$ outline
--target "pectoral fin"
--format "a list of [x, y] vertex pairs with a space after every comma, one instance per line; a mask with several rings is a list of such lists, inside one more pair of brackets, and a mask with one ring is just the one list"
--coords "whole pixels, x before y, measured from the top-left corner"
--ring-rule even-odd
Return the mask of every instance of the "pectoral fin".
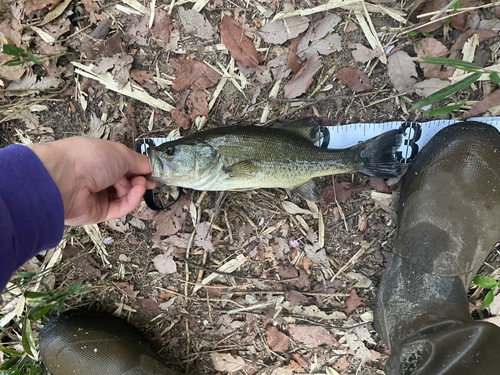
[[257, 174], [259, 170], [259, 166], [253, 162], [248, 160], [245, 160], [232, 165], [227, 168], [228, 172], [229, 178], [252, 178]]
[[302, 198], [316, 203], [320, 201], [321, 201], [321, 195], [315, 184], [312, 180], [311, 180], [303, 184], [290, 189], [291, 192], [296, 194]]

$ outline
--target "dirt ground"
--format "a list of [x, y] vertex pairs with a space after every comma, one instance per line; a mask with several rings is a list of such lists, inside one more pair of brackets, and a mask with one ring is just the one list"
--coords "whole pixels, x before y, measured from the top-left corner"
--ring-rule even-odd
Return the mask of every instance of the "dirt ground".
[[[400, 182], [353, 175], [337, 175], [316, 179], [324, 200], [313, 206], [281, 189], [225, 193], [221, 205], [217, 205], [218, 193], [186, 190], [180, 200], [166, 212], [154, 212], [143, 206], [121, 219], [97, 225], [97, 236], [89, 236], [90, 228], [68, 227], [59, 249], [40, 255], [19, 271], [41, 273], [53, 258], [54, 262], [43, 280], [55, 291], [64, 291], [79, 280], [89, 288], [66, 298], [63, 310], [80, 308], [113, 313], [136, 325], [157, 351], [175, 368], [193, 375], [224, 373], [230, 364], [237, 367], [235, 374], [383, 374], [389, 352], [372, 327], [375, 294], [396, 234], [396, 209]], [[32, 29], [49, 11], [49, 2], [28, 14], [19, 3], [2, 1], [4, 28], [9, 10], [18, 9], [23, 45], [44, 61], [43, 66], [25, 62], [26, 75], [59, 78], [57, 88], [25, 86], [11, 93], [6, 89], [11, 82], [4, 78], [0, 96], [0, 147], [10, 144], [49, 141], [83, 134], [122, 142], [132, 147], [134, 137], [164, 137], [179, 129], [181, 136], [199, 131], [193, 119], [183, 128], [169, 112], [111, 90], [96, 80], [75, 73], [74, 61], [88, 66], [116, 56], [115, 47], [133, 59], [128, 68], [140, 72], [130, 76], [151, 95], [175, 107], [186, 101], [186, 90], [174, 90], [171, 82], [177, 73], [169, 59], [189, 58], [218, 68], [230, 66], [231, 54], [219, 48], [221, 13], [229, 15], [250, 27], [272, 18], [259, 12], [259, 6], [277, 13], [293, 5], [277, 1], [209, 1], [201, 12], [215, 31], [212, 40], [203, 40], [187, 32], [179, 17], [179, 2], [156, 1], [156, 9], [171, 10], [172, 29], [179, 32], [177, 47], [170, 49], [155, 41], [155, 30], [141, 37], [150, 39], [144, 44], [129, 32], [145, 15], [128, 15], [115, 7], [131, 3], [89, 0], [71, 3], [53, 23], [54, 29], [67, 27], [67, 31], [58, 35], [60, 49], [45, 56], [41, 37]], [[323, 56], [322, 66], [311, 85], [297, 98], [284, 98], [283, 89], [294, 73], [282, 80], [278, 97], [269, 99], [276, 79], [263, 83], [249, 75], [248, 84], [241, 92], [229, 78], [209, 112], [206, 128], [260, 122], [263, 111], [269, 107], [268, 120], [294, 110], [323, 82], [322, 89], [311, 99], [318, 102], [291, 115], [282, 122], [313, 115], [328, 118], [332, 125], [366, 122], [405, 121], [426, 121], [436, 118], [410, 108], [420, 97], [414, 92], [398, 93], [389, 77], [387, 65], [375, 57], [367, 64], [353, 60], [354, 44], [370, 45], [354, 11], [338, 8], [330, 11], [342, 19], [334, 29], [342, 38], [342, 45], [333, 53]], [[385, 50], [391, 45], [415, 58], [415, 46], [424, 36], [399, 32], [404, 26], [386, 13], [369, 11], [369, 18]], [[466, 89], [450, 96], [440, 104], [465, 102], [465, 108], [438, 118], [457, 118], [496, 88], [490, 81], [481, 81], [476, 90]], [[371, 89], [357, 93], [330, 73], [349, 66], [367, 72]], [[260, 43], [259, 57], [261, 66], [289, 50], [289, 39], [281, 44]], [[20, 350], [19, 316], [0, 331], [2, 345]], [[104, 18], [112, 19], [110, 35], [93, 37], [94, 56], [82, 53], [87, 38]], [[445, 33], [441, 27], [431, 34], [450, 48], [463, 31], [452, 28]], [[485, 64], [496, 63], [497, 36], [481, 42], [478, 48], [488, 52]], [[409, 17], [409, 3], [388, 1], [380, 6], [398, 11], [415, 24], [418, 11]], [[324, 1], [294, 0], [294, 9], [306, 9], [321, 5]], [[499, 267], [500, 258], [496, 250], [489, 259], [484, 275]], [[218, 274], [210, 271], [243, 258], [238, 268]], [[484, 19], [495, 17], [492, 8], [475, 10]], [[374, 201], [373, 191], [386, 194], [386, 202]], [[210, 102], [216, 84], [202, 90]], [[45, 321], [32, 323], [35, 338]], [[422, 67], [417, 63], [418, 82], [425, 79]], [[4, 30], [3, 44], [14, 39]], [[474, 311], [476, 318], [487, 317], [487, 312]], [[117, 48], [110, 40], [116, 35], [120, 38]], [[182, 2], [184, 8], [191, 9], [192, 2]], [[28, 304], [22, 310], [25, 315], [33, 305]], [[33, 111], [33, 104], [47, 107]], [[358, 28], [346, 31], [351, 22]], [[324, 17], [325, 11], [309, 17]], [[19, 274], [11, 281], [19, 285]], [[33, 283], [21, 287], [32, 290]]]

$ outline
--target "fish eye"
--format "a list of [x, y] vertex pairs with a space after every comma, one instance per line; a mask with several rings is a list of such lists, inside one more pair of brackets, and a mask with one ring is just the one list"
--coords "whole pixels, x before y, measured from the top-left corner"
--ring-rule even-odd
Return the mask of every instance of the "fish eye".
[[175, 149], [175, 147], [173, 146], [169, 146], [166, 151], [167, 155], [174, 155]]

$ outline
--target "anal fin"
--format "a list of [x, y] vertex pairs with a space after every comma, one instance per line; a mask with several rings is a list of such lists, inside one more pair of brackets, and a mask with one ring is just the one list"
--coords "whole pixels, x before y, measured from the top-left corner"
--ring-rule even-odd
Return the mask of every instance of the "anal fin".
[[303, 184], [290, 189], [291, 192], [294, 193], [302, 198], [316, 203], [320, 201], [321, 201], [321, 195], [318, 189], [315, 184], [312, 180], [309, 180], [309, 181]]

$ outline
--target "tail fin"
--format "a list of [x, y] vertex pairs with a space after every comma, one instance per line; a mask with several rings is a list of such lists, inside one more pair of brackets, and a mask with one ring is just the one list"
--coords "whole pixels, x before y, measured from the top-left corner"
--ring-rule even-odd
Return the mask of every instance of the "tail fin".
[[360, 156], [362, 160], [362, 166], [358, 173], [373, 177], [386, 178], [395, 177], [399, 175], [401, 171], [401, 164], [396, 158], [396, 152], [402, 144], [402, 136], [399, 132], [399, 130], [392, 130], [368, 140], [363, 143], [353, 147], [360, 150]]

